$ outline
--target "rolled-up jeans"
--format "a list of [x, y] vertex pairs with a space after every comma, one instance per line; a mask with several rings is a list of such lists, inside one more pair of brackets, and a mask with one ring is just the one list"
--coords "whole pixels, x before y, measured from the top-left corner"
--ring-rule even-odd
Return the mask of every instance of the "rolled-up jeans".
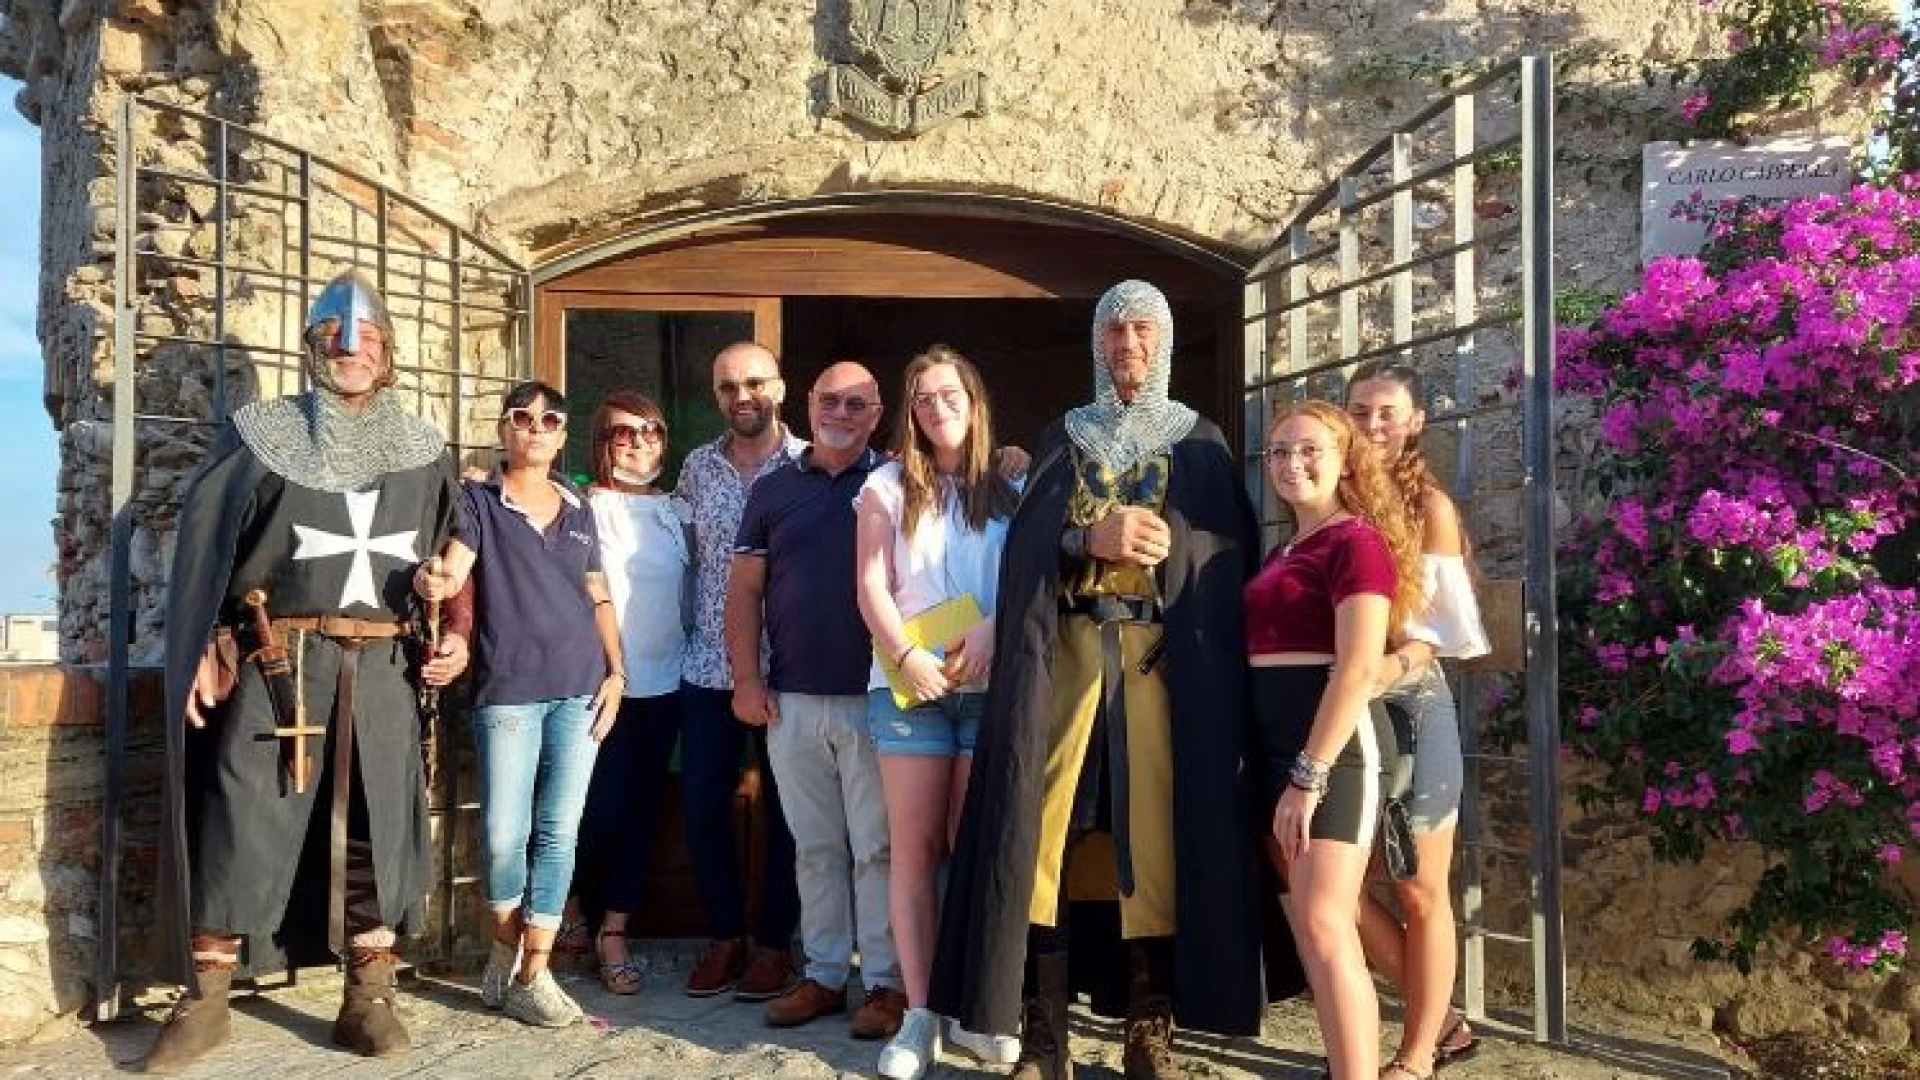
[[497, 914], [524, 906], [526, 924], [540, 929], [557, 929], [573, 874], [579, 824], [591, 778], [597, 746], [590, 738], [593, 716], [588, 695], [519, 704], [479, 706], [472, 712], [483, 823], [482, 840], [489, 907]]

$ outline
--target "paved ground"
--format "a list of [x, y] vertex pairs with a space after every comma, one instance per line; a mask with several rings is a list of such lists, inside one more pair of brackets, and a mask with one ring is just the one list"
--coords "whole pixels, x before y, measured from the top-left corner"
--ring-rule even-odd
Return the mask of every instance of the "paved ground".
[[[645, 992], [624, 999], [607, 994], [585, 973], [562, 979], [590, 1014], [593, 1023], [556, 1032], [531, 1029], [481, 1007], [470, 982], [419, 979], [408, 987], [403, 1013], [416, 1045], [410, 1055], [384, 1062], [362, 1060], [328, 1046], [329, 1027], [339, 999], [339, 979], [333, 974], [303, 974], [298, 983], [236, 1000], [236, 1037], [191, 1075], [224, 1080], [289, 1080], [296, 1077], [601, 1078], [694, 1078], [698, 1080], [773, 1080], [871, 1076], [880, 1044], [850, 1040], [843, 1020], [825, 1019], [801, 1030], [775, 1031], [761, 1024], [758, 1008], [725, 998], [694, 1000], [679, 992], [689, 957], [663, 951], [649, 957], [654, 967]], [[1534, 1046], [1521, 1034], [1482, 1024], [1483, 1050], [1474, 1060], [1447, 1069], [1445, 1080], [1611, 1080], [1628, 1077], [1706, 1080], [1730, 1076], [1726, 1066], [1697, 1042], [1692, 1048], [1645, 1032], [1632, 1036], [1581, 1033], [1570, 1052]], [[1180, 1045], [1194, 1078], [1306, 1080], [1318, 1074], [1316, 1029], [1310, 1007], [1291, 1002], [1271, 1010], [1261, 1039], [1184, 1038]], [[157, 1004], [114, 1023], [96, 1026], [46, 1045], [0, 1052], [0, 1078], [110, 1077], [129, 1071], [148, 1046], [164, 1008]], [[1119, 1025], [1077, 1011], [1073, 1031], [1080, 1080], [1119, 1080]], [[981, 1077], [1000, 1073], [950, 1057], [933, 1077]]]

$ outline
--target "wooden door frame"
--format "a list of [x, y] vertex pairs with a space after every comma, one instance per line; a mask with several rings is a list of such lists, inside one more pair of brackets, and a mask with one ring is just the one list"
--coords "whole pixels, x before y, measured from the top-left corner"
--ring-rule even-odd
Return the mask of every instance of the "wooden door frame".
[[668, 313], [681, 312], [739, 312], [753, 316], [753, 340], [779, 355], [781, 339], [781, 297], [686, 294], [607, 293], [561, 289], [542, 285], [536, 288], [534, 326], [534, 377], [565, 392], [565, 317], [568, 310], [609, 310]]

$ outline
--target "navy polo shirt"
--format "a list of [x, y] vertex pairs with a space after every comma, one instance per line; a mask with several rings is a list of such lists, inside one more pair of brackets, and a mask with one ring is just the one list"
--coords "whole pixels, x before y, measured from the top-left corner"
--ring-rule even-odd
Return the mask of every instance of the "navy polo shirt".
[[594, 694], [609, 671], [586, 584], [586, 574], [601, 572], [598, 536], [591, 507], [563, 480], [552, 480], [561, 493], [562, 509], [545, 530], [537, 529], [523, 511], [506, 499], [498, 474], [486, 481], [463, 483], [469, 533], [460, 539], [478, 555], [472, 572], [476, 588], [473, 657], [476, 706], [521, 704]]
[[869, 634], [859, 612], [855, 589], [856, 517], [854, 502], [869, 473], [884, 460], [870, 448], [836, 476], [813, 465], [813, 447], [795, 459], [752, 485], [734, 548], [735, 555], [761, 556], [767, 562], [763, 610], [771, 651], [768, 685], [777, 692], [819, 695], [865, 695], [871, 661]]

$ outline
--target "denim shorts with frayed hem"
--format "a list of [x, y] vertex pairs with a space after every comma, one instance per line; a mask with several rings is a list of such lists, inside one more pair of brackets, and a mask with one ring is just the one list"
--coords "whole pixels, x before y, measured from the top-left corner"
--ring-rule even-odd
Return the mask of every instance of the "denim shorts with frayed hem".
[[977, 692], [953, 693], [932, 702], [922, 703], [905, 710], [898, 708], [889, 689], [878, 689], [869, 692], [867, 716], [869, 731], [876, 753], [882, 756], [928, 756], [935, 757], [972, 756], [984, 711], [985, 694]]

